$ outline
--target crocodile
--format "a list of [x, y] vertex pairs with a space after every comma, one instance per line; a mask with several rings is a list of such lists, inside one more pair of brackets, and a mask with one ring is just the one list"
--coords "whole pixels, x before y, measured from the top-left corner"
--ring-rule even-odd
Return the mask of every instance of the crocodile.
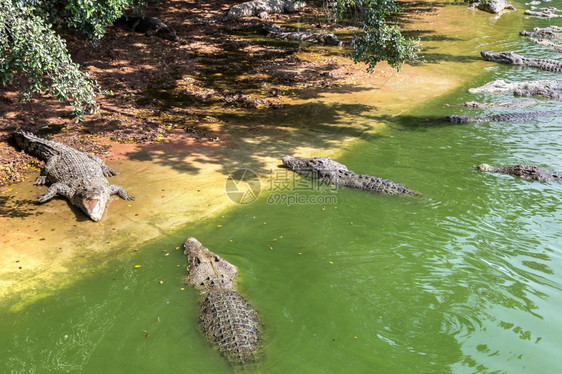
[[328, 157], [302, 158], [297, 158], [290, 156], [285, 156], [282, 160], [284, 166], [304, 176], [315, 179], [322, 183], [333, 184], [331, 185], [350, 187], [372, 192], [393, 195], [403, 195], [420, 196], [419, 194], [410, 190], [404, 186], [390, 180], [364, 174], [358, 174], [348, 169], [346, 166], [332, 160]]
[[241, 18], [243, 17], [256, 16], [262, 19], [268, 18], [269, 14], [282, 13], [293, 13], [307, 5], [304, 1], [282, 0], [254, 0], [232, 6], [227, 13], [206, 17], [197, 17], [188, 19], [188, 21], [195, 22], [206, 23], [223, 22]]
[[262, 19], [268, 17], [268, 14], [275, 13], [292, 13], [304, 6], [303, 2], [288, 0], [254, 0], [232, 6], [226, 16], [226, 20], [250, 16], [257, 16]]
[[497, 114], [486, 116], [473, 116], [451, 115], [445, 117], [445, 121], [455, 123], [470, 123], [493, 122], [524, 122], [537, 119], [538, 118], [546, 118], [556, 116], [562, 113], [562, 109], [558, 110], [532, 112], [514, 113]]
[[544, 9], [544, 10], [537, 11], [531, 10], [525, 10], [524, 13], [526, 15], [538, 17], [549, 18], [555, 18], [562, 17], [561, 15], [556, 14], [552, 11], [548, 9]]
[[525, 100], [523, 101], [516, 101], [496, 103], [485, 103], [477, 102], [473, 101], [465, 102], [461, 105], [470, 108], [477, 108], [482, 109], [496, 107], [521, 107], [534, 106], [539, 102], [536, 100]]
[[179, 38], [174, 28], [165, 24], [165, 23], [158, 18], [145, 16], [146, 17], [132, 16], [122, 16], [114, 22], [118, 24], [124, 24], [130, 27], [130, 32], [136, 32], [145, 33], [146, 36], [157, 36], [172, 41], [178, 41]]
[[501, 93], [512, 92], [517, 96], [531, 97], [532, 96], [540, 96], [553, 99], [562, 99], [562, 81], [556, 80], [547, 80], [527, 81], [507, 83], [503, 80], [496, 80], [479, 87], [469, 89], [468, 92], [473, 94], [480, 93]]
[[521, 164], [513, 166], [497, 167], [491, 166], [485, 163], [478, 165], [479, 169], [486, 172], [491, 172], [496, 173], [507, 174], [520, 177], [524, 179], [539, 181], [541, 182], [562, 181], [562, 173], [552, 172], [546, 169], [539, 167], [531, 165], [525, 165]]
[[499, 13], [505, 9], [516, 10], [516, 8], [505, 0], [488, 0], [486, 1], [479, 1], [474, 3], [470, 5], [469, 9], [477, 8], [484, 11], [495, 14]]
[[547, 59], [542, 59], [528, 58], [517, 54], [511, 51], [497, 52], [481, 51], [481, 56], [486, 60], [501, 63], [533, 67], [543, 70], [554, 72], [562, 72], [562, 61]]
[[272, 25], [264, 28], [268, 36], [276, 39], [315, 43], [325, 44], [332, 45], [340, 45], [341, 43], [335, 34], [331, 33], [324, 33], [302, 32], [290, 32], [282, 31], [280, 27], [276, 25]]
[[236, 278], [238, 270], [235, 266], [204, 247], [197, 239], [190, 237], [184, 243], [184, 253], [188, 259], [188, 276], [185, 282], [199, 290], [204, 300], [201, 306], [199, 319], [202, 330], [207, 339], [218, 347], [218, 349], [231, 364], [238, 365], [244, 365], [253, 363], [260, 359], [262, 353], [261, 340], [261, 322], [256, 312], [244, 298], [236, 291]]
[[552, 39], [562, 39], [562, 28], [557, 26], [548, 26], [550, 27], [540, 28], [537, 27], [532, 31], [521, 30], [519, 34], [522, 36], [539, 37], [544, 37]]
[[12, 135], [17, 145], [25, 151], [47, 162], [34, 183], [36, 185], [50, 185], [46, 193], [37, 197], [39, 203], [45, 203], [58, 194], [68, 199], [70, 203], [79, 208], [93, 221], [99, 221], [103, 214], [110, 195], [115, 194], [126, 200], [134, 200], [132, 196], [128, 195], [123, 187], [118, 185], [109, 185], [106, 177], [117, 175], [117, 172], [105, 165], [103, 161], [94, 155], [76, 150], [63, 144], [38, 137], [28, 132], [16, 131]]
[[546, 7], [540, 8], [542, 7], [531, 6], [530, 9], [536, 11], [544, 11], [557, 12], [561, 12], [562, 10], [555, 7]]
[[562, 53], [562, 45], [558, 44], [546, 39], [537, 39], [532, 37], [528, 39], [532, 41], [534, 41], [533, 42], [544, 46], [551, 47], [557, 51], [557, 52]]

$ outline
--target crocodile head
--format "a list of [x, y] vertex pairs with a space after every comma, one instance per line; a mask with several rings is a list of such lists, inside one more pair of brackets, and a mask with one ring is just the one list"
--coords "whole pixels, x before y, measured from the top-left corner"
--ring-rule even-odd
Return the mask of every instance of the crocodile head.
[[469, 121], [467, 117], [466, 116], [454, 115], [450, 115], [446, 117], [445, 116], [445, 121], [455, 123], [466, 123]]
[[282, 160], [284, 166], [293, 170], [310, 170], [312, 169], [320, 171], [321, 170], [348, 170], [346, 166], [330, 159], [329, 157], [316, 157], [308, 159], [303, 159], [290, 156], [284, 156]]
[[497, 52], [485, 51], [481, 51], [481, 56], [486, 60], [500, 63], [511, 64], [519, 64], [520, 56], [511, 51]]
[[307, 166], [307, 159], [303, 159], [290, 156], [287, 155], [282, 158], [283, 166], [284, 166], [290, 169], [297, 169], [302, 168]]
[[484, 171], [489, 172], [494, 171], [495, 168], [488, 164], [484, 163], [482, 164], [481, 164], [477, 167], [482, 171]]
[[83, 187], [78, 189], [75, 194], [73, 200], [74, 204], [87, 214], [90, 219], [97, 222], [102, 218], [107, 202], [109, 199], [109, 194], [104, 186], [97, 187]]
[[184, 253], [188, 258], [189, 263], [188, 270], [188, 275], [186, 283], [198, 289], [205, 290], [219, 289], [220, 290], [230, 290], [234, 288], [234, 282], [237, 271], [236, 267], [209, 250], [202, 245], [197, 239], [190, 237], [184, 243]]

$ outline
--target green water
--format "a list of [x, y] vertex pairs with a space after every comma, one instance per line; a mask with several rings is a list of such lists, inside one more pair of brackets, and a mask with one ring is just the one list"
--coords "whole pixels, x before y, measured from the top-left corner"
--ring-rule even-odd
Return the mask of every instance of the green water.
[[[229, 213], [180, 229], [118, 259], [108, 260], [101, 270], [17, 312], [0, 309], [0, 371], [15, 373], [73, 372], [102, 373], [234, 372], [198, 331], [197, 320], [200, 299], [196, 290], [183, 285], [187, 262], [178, 247], [190, 235], [240, 268], [240, 289], [258, 311], [264, 323], [265, 358], [248, 372], [271, 373], [553, 373], [558, 372], [562, 345], [562, 218], [560, 197], [562, 185], [533, 183], [506, 176], [484, 174], [474, 169], [479, 163], [501, 164], [530, 163], [562, 171], [562, 123], [559, 117], [519, 124], [501, 123], [452, 125], [433, 120], [449, 114], [496, 113], [506, 109], [494, 108], [479, 111], [453, 106], [468, 100], [511, 101], [510, 95], [469, 95], [465, 87], [394, 118], [378, 115], [376, 110], [356, 116], [356, 122], [388, 123], [388, 131], [374, 133], [366, 131], [337, 158], [353, 170], [393, 179], [424, 195], [420, 199], [379, 196], [348, 189], [307, 191], [308, 183], [281, 170], [262, 176], [262, 194], [256, 203], [234, 207]], [[556, 75], [506, 66], [483, 64], [488, 67], [470, 83], [472, 88], [493, 79], [524, 80]], [[555, 53], [512, 36], [522, 24], [499, 27], [501, 46], [535, 56], [556, 57]], [[276, 193], [326, 198], [322, 204], [274, 204]], [[557, 107], [560, 103], [542, 100], [536, 110]], [[270, 185], [281, 188], [285, 176], [290, 182], [289, 190], [268, 191]], [[523, 25], [560, 24], [535, 19], [523, 20]]]

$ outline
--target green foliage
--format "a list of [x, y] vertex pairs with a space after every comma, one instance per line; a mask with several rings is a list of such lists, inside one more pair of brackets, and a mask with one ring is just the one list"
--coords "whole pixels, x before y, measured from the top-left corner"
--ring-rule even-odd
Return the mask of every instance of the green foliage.
[[94, 111], [96, 107], [95, 97], [100, 93], [98, 85], [79, 69], [79, 65], [73, 62], [66, 48], [66, 44], [55, 31], [54, 27], [77, 28], [85, 38], [94, 44], [104, 36], [106, 26], [122, 15], [123, 9], [128, 6], [138, 4], [140, 0], [111, 0], [107, 1], [87, 0], [56, 0], [52, 1], [34, 0], [0, 0], [0, 80], [4, 86], [11, 82], [15, 74], [19, 74], [27, 79], [27, 88], [21, 95], [23, 99], [28, 99], [33, 93], [42, 93], [49, 94], [61, 101], [68, 101], [73, 105], [75, 114], [81, 118], [86, 113]]
[[355, 33], [352, 43], [353, 51], [350, 57], [356, 62], [365, 62], [368, 66], [368, 70], [372, 70], [381, 61], [387, 61], [392, 67], [400, 69], [401, 65], [407, 61], [412, 61], [416, 59], [416, 53], [419, 49], [417, 42], [403, 36], [397, 26], [388, 24], [387, 19], [390, 15], [398, 13], [401, 9], [395, 1], [391, 0], [337, 0], [333, 11], [337, 19], [354, 21], [361, 31]]
[[43, 18], [49, 19], [51, 23], [59, 26], [63, 24], [67, 27], [79, 30], [86, 39], [95, 44], [104, 36], [106, 27], [111, 24], [118, 18], [123, 15], [123, 10], [130, 6], [134, 6], [139, 10], [146, 2], [142, 0], [58, 0], [52, 1], [36, 0], [35, 12], [42, 14]]

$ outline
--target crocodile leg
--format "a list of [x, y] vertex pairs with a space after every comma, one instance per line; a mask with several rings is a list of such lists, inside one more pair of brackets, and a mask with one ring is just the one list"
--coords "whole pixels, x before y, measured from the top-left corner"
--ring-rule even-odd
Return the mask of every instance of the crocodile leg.
[[41, 170], [40, 174], [37, 178], [34, 183], [34, 185], [45, 185], [47, 182], [47, 177], [50, 171], [52, 171], [58, 161], [60, 157], [58, 154], [53, 156], [52, 156], [47, 162], [43, 169]]
[[68, 186], [61, 183], [53, 183], [55, 184], [51, 185], [45, 194], [37, 196], [37, 200], [41, 203], [45, 203], [47, 201], [51, 199], [57, 194], [59, 194], [69, 199], [71, 199], [72, 195], [72, 191], [71, 190]]
[[119, 174], [119, 173], [115, 171], [106, 165], [105, 164], [101, 159], [94, 155], [90, 153], [84, 152], [88, 158], [89, 158], [96, 162], [101, 168], [103, 173], [105, 177], [111, 176], [115, 176]]
[[45, 172], [41, 171], [40, 175], [37, 177], [34, 183], [34, 185], [39, 185], [37, 186], [44, 185], [47, 183], [47, 176], [42, 174]]
[[119, 185], [110, 185], [109, 188], [109, 193], [110, 195], [117, 194], [123, 199], [126, 200], [134, 200], [134, 197], [127, 194], [127, 193], [123, 187]]

